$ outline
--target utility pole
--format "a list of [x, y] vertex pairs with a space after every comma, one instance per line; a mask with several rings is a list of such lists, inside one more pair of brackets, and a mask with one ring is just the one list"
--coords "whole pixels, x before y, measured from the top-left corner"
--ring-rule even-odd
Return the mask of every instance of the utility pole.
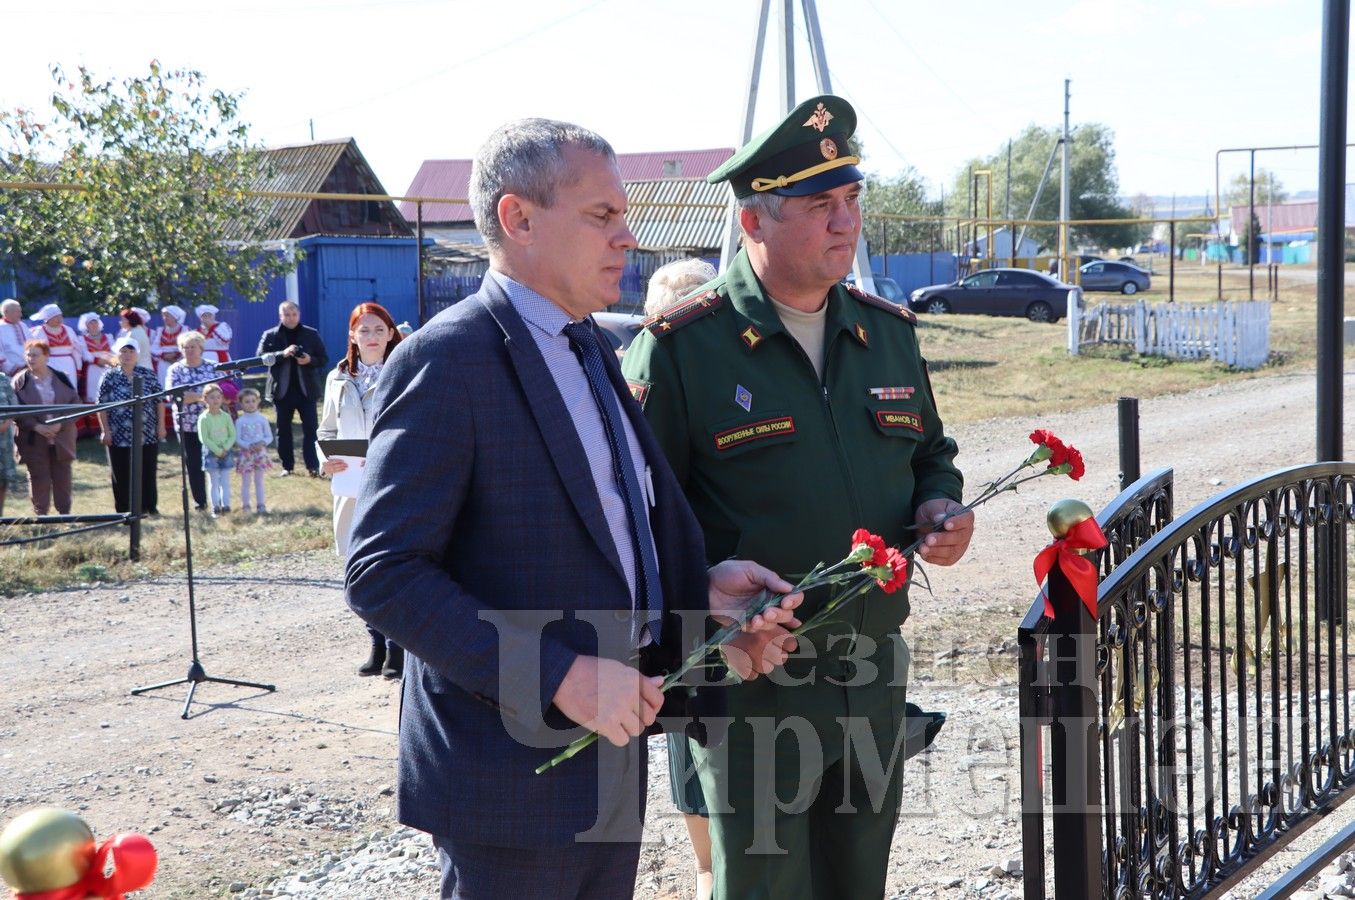
[[1008, 220], [1009, 236], [1009, 265], [1015, 265], [1015, 259], [1017, 255], [1017, 246], [1015, 242], [1015, 231], [1012, 223], [1011, 194], [1012, 140], [1009, 139], [1007, 151], [1007, 163], [1005, 187], [1005, 203], [1004, 216]]
[[1071, 147], [1069, 106], [1070, 100], [1070, 79], [1065, 79], [1062, 151], [1062, 169], [1060, 203], [1059, 244], [1059, 266], [1060, 280], [1071, 284], [1069, 233], [1070, 207], [1070, 145]]

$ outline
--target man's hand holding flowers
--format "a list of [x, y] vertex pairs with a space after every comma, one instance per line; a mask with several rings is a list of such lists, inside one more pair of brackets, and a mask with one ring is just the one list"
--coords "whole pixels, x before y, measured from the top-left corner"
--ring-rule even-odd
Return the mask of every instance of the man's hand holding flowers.
[[943, 566], [953, 565], [964, 555], [972, 538], [974, 526], [974, 512], [966, 509], [958, 502], [945, 498], [939, 498], [926, 501], [918, 506], [914, 519], [923, 538], [917, 553], [926, 563]]

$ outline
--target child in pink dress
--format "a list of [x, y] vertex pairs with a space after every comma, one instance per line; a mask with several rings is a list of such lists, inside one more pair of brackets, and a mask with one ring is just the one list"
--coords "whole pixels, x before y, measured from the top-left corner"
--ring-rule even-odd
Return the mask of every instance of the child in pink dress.
[[241, 477], [240, 494], [242, 511], [248, 510], [251, 492], [250, 488], [253, 481], [257, 512], [266, 515], [264, 488], [264, 474], [272, 465], [267, 449], [273, 438], [271, 427], [266, 418], [258, 412], [260, 393], [252, 388], [246, 388], [238, 394], [241, 412], [236, 421], [237, 449], [236, 471]]

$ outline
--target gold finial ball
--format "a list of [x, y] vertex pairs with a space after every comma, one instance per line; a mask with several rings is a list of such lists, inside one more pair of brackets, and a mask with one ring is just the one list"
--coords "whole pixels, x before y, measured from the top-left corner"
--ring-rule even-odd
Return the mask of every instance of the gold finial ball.
[[1073, 499], [1062, 499], [1051, 506], [1047, 514], [1047, 524], [1050, 531], [1056, 539], [1063, 539], [1073, 527], [1086, 520], [1094, 517], [1094, 513], [1090, 506], [1081, 500]]
[[94, 858], [95, 850], [94, 836], [86, 823], [72, 812], [54, 808], [39, 808], [21, 814], [0, 832], [0, 877], [16, 892], [35, 892], [55, 890], [73, 885], [83, 879]]

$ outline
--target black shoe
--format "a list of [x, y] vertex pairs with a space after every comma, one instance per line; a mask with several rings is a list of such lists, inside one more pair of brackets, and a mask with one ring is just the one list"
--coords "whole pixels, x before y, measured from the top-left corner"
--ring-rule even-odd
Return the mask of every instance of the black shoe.
[[382, 672], [386, 657], [386, 645], [384, 639], [373, 641], [368, 659], [358, 668], [357, 673], [362, 676], [373, 676]]
[[401, 678], [403, 673], [404, 653], [403, 649], [397, 645], [391, 644], [388, 649], [385, 664], [381, 671], [382, 675], [389, 679], [396, 679]]
[[317, 478], [321, 477], [321, 472], [317, 469], [307, 469], [309, 477], [313, 478]]

